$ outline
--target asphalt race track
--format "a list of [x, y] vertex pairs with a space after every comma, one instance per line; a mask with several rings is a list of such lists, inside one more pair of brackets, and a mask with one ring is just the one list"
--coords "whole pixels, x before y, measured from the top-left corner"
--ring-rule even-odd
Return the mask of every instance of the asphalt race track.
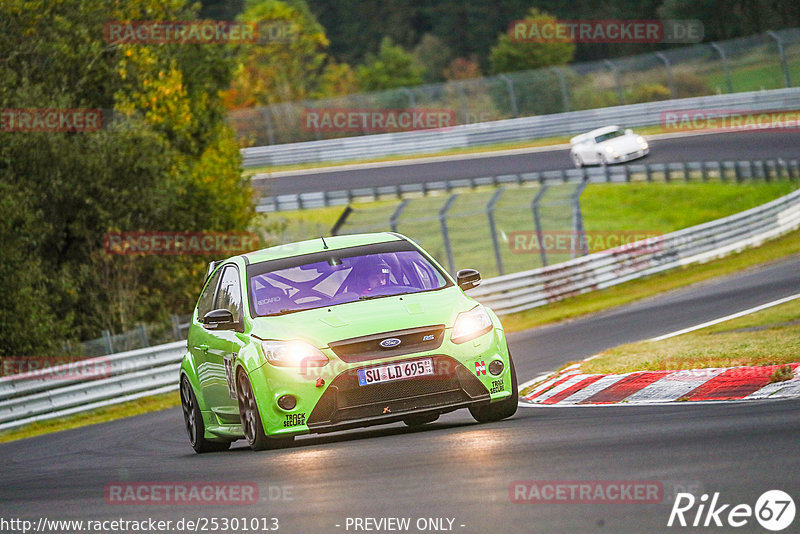
[[[319, 172], [266, 179], [269, 195], [291, 194], [438, 181], [465, 178], [573, 168], [568, 148], [524, 154], [493, 156], [436, 162], [396, 165], [363, 169]], [[649, 156], [631, 163], [658, 163], [688, 161], [738, 160], [800, 157], [800, 131], [765, 130], [761, 131], [675, 137], [650, 141], [651, 149]]]
[[[409, 532], [434, 531], [416, 528], [418, 519], [442, 518], [447, 531], [469, 533], [662, 532], [688, 530], [667, 526], [673, 493], [687, 489], [696, 494], [720, 492], [719, 503], [753, 505], [764, 491], [777, 488], [797, 497], [800, 493], [800, 417], [800, 400], [654, 406], [574, 407], [521, 407], [513, 419], [479, 426], [463, 409], [417, 431], [399, 425], [299, 438], [291, 449], [253, 453], [240, 440], [230, 452], [195, 455], [189, 446], [179, 408], [1, 445], [0, 510], [1, 518], [111, 520], [277, 517], [281, 533], [366, 532], [347, 525], [348, 518], [410, 517]], [[510, 339], [521, 380], [615, 344], [669, 332], [795, 293], [800, 287], [800, 255], [771, 266], [706, 283], [569, 323], [512, 335]], [[259, 485], [259, 504], [186, 506], [106, 504], [105, 485], [122, 482], [188, 482], [250, 482]], [[655, 504], [512, 503], [508, 489], [517, 480], [558, 481], [658, 481], [665, 490]], [[738, 532], [763, 532], [753, 518]], [[798, 518], [786, 532], [797, 532]], [[696, 507], [686, 517], [693, 520]]]

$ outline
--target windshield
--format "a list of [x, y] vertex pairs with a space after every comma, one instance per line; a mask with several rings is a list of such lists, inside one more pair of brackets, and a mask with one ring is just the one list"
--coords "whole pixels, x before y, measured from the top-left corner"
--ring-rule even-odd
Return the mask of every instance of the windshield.
[[385, 252], [352, 253], [352, 248], [325, 254], [312, 254], [305, 263], [300, 256], [292, 265], [284, 266], [285, 261], [277, 262], [277, 269], [264, 271], [256, 264], [248, 279], [253, 316], [276, 315], [375, 298], [440, 289], [448, 285], [449, 281], [431, 262], [416, 249]]
[[625, 135], [623, 131], [619, 129], [595, 137], [596, 143], [600, 143], [605, 141], [611, 139]]

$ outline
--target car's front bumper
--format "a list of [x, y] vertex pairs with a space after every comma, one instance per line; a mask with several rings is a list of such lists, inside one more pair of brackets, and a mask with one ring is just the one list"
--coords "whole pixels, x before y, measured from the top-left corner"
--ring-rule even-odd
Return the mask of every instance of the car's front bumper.
[[[326, 432], [393, 422], [415, 415], [444, 413], [468, 406], [502, 400], [512, 393], [509, 359], [504, 332], [496, 327], [489, 332], [463, 344], [454, 344], [447, 340], [435, 350], [404, 355], [397, 358], [381, 359], [349, 364], [333, 360], [330, 365], [302, 375], [293, 370], [274, 368], [268, 365], [250, 374], [265, 431], [268, 435], [276, 436]], [[358, 385], [357, 370], [393, 363], [432, 357], [435, 374], [364, 386]], [[297, 397], [297, 407], [290, 411], [282, 410], [277, 404], [277, 399], [285, 393]], [[503, 362], [503, 371], [494, 377], [488, 370], [491, 362], [497, 360]], [[319, 378], [325, 383], [318, 387]]]
[[646, 156], [649, 152], [649, 147], [644, 149], [640, 149], [626, 154], [616, 154], [611, 156], [610, 161], [612, 163], [621, 163], [629, 161], [640, 158]]

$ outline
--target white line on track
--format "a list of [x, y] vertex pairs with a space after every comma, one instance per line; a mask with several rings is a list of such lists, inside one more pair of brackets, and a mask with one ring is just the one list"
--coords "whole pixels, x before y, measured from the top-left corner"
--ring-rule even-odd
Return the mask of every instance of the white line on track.
[[752, 308], [710, 321], [686, 328], [660, 336], [651, 339], [648, 341], [659, 341], [690, 332], [743, 316], [753, 313], [800, 298], [800, 293], [780, 299]]

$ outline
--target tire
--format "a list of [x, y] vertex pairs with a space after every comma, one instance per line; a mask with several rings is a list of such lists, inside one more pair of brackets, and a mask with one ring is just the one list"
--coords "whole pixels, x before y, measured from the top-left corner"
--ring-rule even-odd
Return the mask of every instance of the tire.
[[192, 387], [187, 377], [182, 375], [180, 391], [182, 408], [187, 432], [192, 446], [196, 453], [217, 452], [226, 450], [230, 447], [231, 441], [213, 441], [209, 440], [204, 437], [205, 431], [204, 424], [197, 400]]
[[479, 406], [469, 407], [470, 413], [477, 422], [482, 423], [498, 421], [510, 417], [516, 413], [518, 406], [518, 397], [519, 397], [516, 373], [513, 361], [509, 351], [509, 362], [511, 369], [512, 395], [506, 399], [497, 403], [487, 404]]
[[403, 419], [403, 423], [407, 426], [413, 428], [422, 426], [426, 424], [434, 422], [438, 419], [440, 414], [434, 414], [430, 415], [423, 415], [411, 416]]
[[572, 155], [572, 159], [574, 164], [576, 168], [582, 168], [583, 166], [583, 162], [579, 155], [577, 153], [573, 153]]
[[243, 432], [252, 450], [256, 451], [281, 448], [287, 446], [293, 442], [294, 437], [282, 438], [268, 438], [265, 433], [260, 415], [253, 391], [249, 380], [245, 372], [240, 369], [238, 374], [237, 383], [237, 396]]

